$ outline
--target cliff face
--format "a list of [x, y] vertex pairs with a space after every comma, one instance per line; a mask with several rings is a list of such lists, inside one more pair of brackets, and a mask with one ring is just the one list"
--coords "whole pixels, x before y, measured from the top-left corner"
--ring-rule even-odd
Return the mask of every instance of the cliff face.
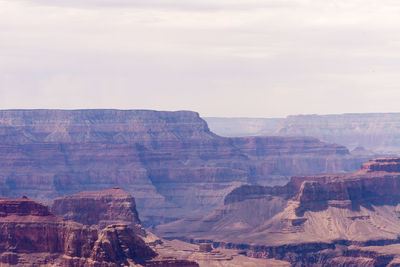
[[245, 183], [281, 184], [294, 174], [310, 174], [322, 172], [338, 172], [355, 170], [368, 157], [350, 155], [344, 146], [327, 144], [312, 138], [286, 138], [282, 137], [248, 138], [223, 138], [212, 133], [197, 113], [187, 111], [167, 112], [136, 110], [127, 111], [115, 110], [77, 110], [73, 111], [57, 110], [2, 110], [0, 114], [0, 194], [10, 198], [26, 194], [31, 198], [49, 203], [54, 198], [83, 191], [102, 190], [115, 186], [119, 186], [136, 197], [136, 204], [141, 214], [144, 225], [153, 225], [171, 221], [188, 216], [202, 216], [222, 203], [224, 196], [234, 188]]
[[[98, 229], [80, 224], [72, 221], [66, 221], [52, 214], [45, 205], [24, 198], [22, 199], [6, 199], [0, 200], [0, 265], [31, 266], [56, 266], [107, 267], [130, 266], [156, 266], [160, 267], [179, 266], [195, 267], [199, 265], [193, 261], [158, 258], [156, 253], [137, 235], [128, 224], [112, 224], [104, 228], [98, 234]], [[122, 192], [118, 192], [116, 195], [121, 196]]]
[[23, 199], [11, 200], [8, 199], [4, 200], [0, 200], [0, 208], [1, 212], [0, 223], [1, 230], [0, 237], [0, 252], [4, 252], [9, 251], [19, 253], [37, 253], [41, 252], [56, 253], [62, 253], [68, 256], [88, 257], [90, 253], [90, 248], [97, 239], [97, 231], [73, 222], [65, 222], [49, 212], [46, 206], [27, 199]]
[[234, 136], [255, 135], [259, 136], [268, 135], [291, 136], [311, 136], [326, 142], [340, 144], [353, 149], [357, 147], [363, 147], [367, 149], [379, 152], [399, 154], [400, 150], [400, 145], [398, 141], [400, 134], [400, 113], [373, 113], [369, 114], [347, 114], [325, 115], [300, 115], [290, 116], [281, 119], [245, 118], [238, 119], [224, 118], [205, 118], [209, 124], [212, 131], [223, 136]]
[[72, 220], [87, 225], [97, 227], [98, 229], [102, 229], [111, 224], [125, 224], [134, 229], [138, 228], [141, 223], [136, 208], [135, 200], [131, 195], [117, 187], [113, 187], [113, 188], [101, 191], [87, 191], [68, 196], [58, 198], [54, 200], [51, 206], [51, 212], [68, 220]]
[[[22, 267], [26, 264], [41, 264], [45, 265], [60, 264], [64, 266], [73, 266], [75, 261], [79, 261], [82, 266], [91, 266], [96, 263], [100, 266], [120, 266], [118, 262], [127, 260], [136, 261], [141, 261], [155, 256], [155, 253], [140, 240], [135, 239], [127, 240], [123, 238], [124, 235], [108, 237], [110, 241], [118, 243], [123, 242], [127, 245], [136, 247], [136, 254], [123, 255], [119, 255], [124, 250], [120, 247], [113, 247], [109, 248], [109, 254], [103, 256], [95, 247], [110, 230], [106, 229], [98, 236], [97, 230], [71, 221], [65, 221], [49, 212], [46, 206], [28, 199], [6, 199], [0, 201], [0, 208], [1, 212], [0, 223], [0, 250], [2, 263], [7, 264], [15, 264]], [[118, 260], [111, 256], [118, 254]]]
[[93, 247], [91, 255], [92, 259], [99, 262], [106, 261], [117, 263], [128, 264], [128, 259], [132, 259], [138, 262], [144, 263], [146, 259], [154, 258], [156, 254], [151, 248], [146, 245], [144, 241], [140, 238], [126, 225], [122, 224], [123, 225], [110, 225], [101, 231], [98, 238]]
[[330, 174], [306, 176], [294, 176], [287, 185], [271, 187], [253, 186], [243, 186], [234, 190], [225, 198], [224, 205], [197, 221], [183, 220], [157, 227], [158, 232], [161, 236], [200, 240], [214, 240], [214, 245], [248, 250], [248, 255], [259, 257], [271, 257], [309, 266], [334, 265], [363, 263], [362, 256], [366, 263], [377, 264], [382, 261], [387, 264], [400, 255], [400, 249], [390, 253], [364, 252], [363, 247], [399, 244], [400, 226], [399, 212], [400, 200], [400, 174], [399, 170], [400, 158], [379, 158], [365, 163], [359, 171], [348, 174]]

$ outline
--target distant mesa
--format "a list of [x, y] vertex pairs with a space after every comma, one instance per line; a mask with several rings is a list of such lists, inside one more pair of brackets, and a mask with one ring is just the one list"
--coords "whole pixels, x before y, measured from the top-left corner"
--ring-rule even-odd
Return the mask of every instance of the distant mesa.
[[363, 147], [368, 151], [397, 155], [400, 154], [400, 144], [398, 141], [400, 137], [400, 130], [399, 126], [400, 118], [400, 113], [350, 113], [348, 114], [314, 115], [291, 115], [285, 118], [205, 118], [213, 132], [222, 136], [311, 136], [319, 139], [324, 142], [340, 144], [345, 146], [352, 150], [358, 147]]

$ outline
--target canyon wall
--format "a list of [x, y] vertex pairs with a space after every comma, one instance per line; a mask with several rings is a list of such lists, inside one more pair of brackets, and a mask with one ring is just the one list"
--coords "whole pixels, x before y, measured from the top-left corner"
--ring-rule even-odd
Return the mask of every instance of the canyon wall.
[[222, 203], [225, 196], [235, 187], [249, 183], [257, 183], [262, 185], [283, 184], [294, 174], [311, 174], [323, 172], [340, 172], [356, 170], [364, 160], [370, 159], [371, 155], [351, 154], [345, 147], [322, 142], [314, 138], [302, 137], [253, 137], [231, 138], [220, 137], [210, 131], [205, 121], [201, 119], [197, 113], [188, 111], [166, 112], [142, 110], [1, 110], [0, 114], [0, 195], [11, 197], [26, 195], [33, 199], [48, 203], [54, 198], [83, 191], [103, 190], [114, 186], [118, 186], [135, 196], [144, 226], [162, 224], [185, 217], [202, 216]]
[[244, 118], [240, 119], [228, 118], [205, 118], [209, 124], [212, 131], [223, 136], [235, 136], [254, 135], [261, 136], [265, 135], [294, 136], [312, 136], [326, 142], [340, 144], [345, 146], [352, 150], [358, 147], [364, 147], [365, 149], [383, 153], [400, 154], [400, 113], [371, 113], [369, 114], [348, 114], [326, 115], [294, 115], [280, 119]]
[[[352, 173], [293, 176], [285, 186], [266, 187], [254, 185], [247, 185], [237, 188], [226, 196], [224, 204], [200, 220], [185, 219], [156, 227], [156, 232], [167, 238], [177, 238], [194, 242], [211, 242], [216, 246], [246, 250], [249, 256], [271, 258], [289, 261], [300, 266], [322, 266], [326, 265], [341, 266], [364, 264], [368, 266], [385, 266], [400, 258], [400, 158], [390, 158], [378, 158], [363, 164], [359, 171]], [[385, 250], [385, 246], [390, 246], [391, 250]]]

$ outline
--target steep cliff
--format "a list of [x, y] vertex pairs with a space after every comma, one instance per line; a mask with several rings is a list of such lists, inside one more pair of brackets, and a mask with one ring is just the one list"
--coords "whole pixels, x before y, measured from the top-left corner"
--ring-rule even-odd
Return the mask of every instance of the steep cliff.
[[[107, 267], [130, 266], [151, 266], [166, 267], [173, 266], [198, 267], [197, 262], [185, 260], [176, 260], [172, 258], [165, 259], [157, 256], [156, 252], [151, 248], [126, 224], [112, 224], [99, 231], [93, 227], [85, 226], [76, 222], [64, 220], [52, 214], [45, 205], [33, 201], [26, 198], [20, 199], [6, 199], [0, 200], [0, 266], [54, 266]], [[121, 196], [121, 191], [117, 195]]]
[[376, 246], [384, 246], [400, 243], [400, 196], [400, 158], [379, 158], [365, 163], [359, 171], [347, 174], [330, 174], [306, 176], [294, 176], [287, 185], [271, 187], [253, 186], [243, 186], [234, 190], [226, 197], [223, 205], [200, 220], [183, 220], [157, 227], [158, 233], [164, 237], [200, 240], [213, 240], [215, 246], [220, 246], [247, 250], [249, 255], [257, 257], [271, 257], [309, 266], [352, 264], [359, 264], [363, 262], [377, 266], [381, 262], [387, 264], [400, 255], [400, 250], [392, 253], [375, 253], [376, 249], [368, 254], [363, 247]]
[[[141, 262], [147, 259], [155, 257], [155, 253], [140, 240], [132, 238], [128, 239], [124, 238], [122, 234], [117, 236], [112, 236], [108, 238], [110, 242], [123, 243], [127, 246], [136, 248], [135, 253], [131, 253], [127, 255], [121, 254], [124, 250], [121, 246], [109, 248], [109, 254], [103, 255], [96, 249], [103, 239], [103, 236], [110, 232], [109, 229], [103, 230], [99, 237], [96, 229], [71, 221], [65, 221], [49, 212], [48, 208], [42, 204], [24, 198], [22, 199], [10, 199], [0, 200], [0, 251], [2, 264], [14, 264], [20, 266], [39, 264], [46, 265], [77, 266], [75, 262], [79, 262], [80, 266], [120, 266], [120, 263], [128, 260], [134, 262]], [[135, 237], [131, 232], [130, 237]], [[112, 255], [118, 256], [113, 258]]]
[[114, 187], [110, 189], [101, 191], [87, 191], [68, 196], [58, 198], [54, 200], [51, 206], [51, 212], [68, 220], [72, 220], [87, 225], [96, 227], [100, 230], [111, 224], [125, 224], [134, 229], [139, 228], [141, 223], [136, 208], [135, 200], [133, 196], [117, 187]]
[[311, 174], [323, 172], [339, 172], [356, 170], [362, 162], [371, 156], [353, 156], [342, 146], [324, 143], [312, 138], [295, 138], [275, 137], [253, 138], [224, 138], [211, 133], [206, 123], [197, 113], [187, 111], [169, 112], [138, 110], [2, 110], [0, 114], [0, 195], [11, 197], [26, 195], [33, 199], [48, 203], [54, 198], [83, 191], [102, 190], [115, 186], [119, 186], [135, 196], [142, 221], [145, 226], [163, 223], [190, 216], [202, 216], [222, 203], [224, 196], [234, 188], [246, 183], [258, 183], [263, 185], [282, 184], [293, 174]]

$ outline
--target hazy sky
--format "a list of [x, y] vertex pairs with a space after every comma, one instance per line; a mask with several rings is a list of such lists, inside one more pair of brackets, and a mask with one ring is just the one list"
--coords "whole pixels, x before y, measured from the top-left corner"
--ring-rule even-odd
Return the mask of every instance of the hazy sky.
[[277, 117], [301, 113], [400, 112], [400, 1], [394, 0], [125, 0], [0, 0], [0, 108], [102, 108], [180, 110], [185, 109], [198, 111], [203, 116]]

